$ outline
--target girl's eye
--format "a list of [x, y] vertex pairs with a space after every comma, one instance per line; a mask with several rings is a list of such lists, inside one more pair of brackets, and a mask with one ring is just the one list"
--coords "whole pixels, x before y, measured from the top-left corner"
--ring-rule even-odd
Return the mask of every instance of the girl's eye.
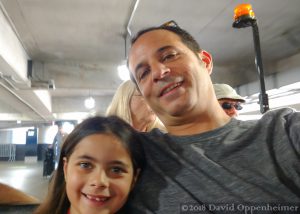
[[82, 168], [91, 168], [91, 164], [86, 162], [81, 162], [80, 164], [79, 162], [79, 166]]
[[115, 174], [121, 174], [126, 172], [123, 168], [119, 167], [112, 167], [110, 171]]

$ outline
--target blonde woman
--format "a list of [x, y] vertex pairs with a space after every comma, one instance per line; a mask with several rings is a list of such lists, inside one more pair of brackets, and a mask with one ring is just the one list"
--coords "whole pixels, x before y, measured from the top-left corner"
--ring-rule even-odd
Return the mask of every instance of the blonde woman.
[[117, 90], [106, 112], [106, 116], [115, 115], [121, 118], [127, 122], [132, 125], [133, 128], [139, 131], [144, 132], [150, 131], [154, 128], [158, 128], [165, 132], [165, 128], [145, 101], [143, 97], [137, 89], [135, 85], [131, 80], [127, 80], [120, 85]]

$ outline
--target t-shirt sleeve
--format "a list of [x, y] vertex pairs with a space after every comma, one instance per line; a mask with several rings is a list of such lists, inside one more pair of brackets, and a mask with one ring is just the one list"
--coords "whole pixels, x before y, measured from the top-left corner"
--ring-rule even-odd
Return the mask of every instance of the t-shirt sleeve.
[[286, 118], [286, 127], [288, 135], [293, 146], [298, 155], [300, 155], [300, 112], [294, 111], [293, 112], [287, 115], [286, 114], [285, 120]]

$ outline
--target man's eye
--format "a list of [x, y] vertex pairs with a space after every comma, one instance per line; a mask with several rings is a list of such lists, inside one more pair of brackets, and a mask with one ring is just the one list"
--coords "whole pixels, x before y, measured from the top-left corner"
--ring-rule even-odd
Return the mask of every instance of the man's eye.
[[149, 68], [145, 68], [145, 69], [141, 71], [138, 79], [141, 80], [145, 78], [150, 72], [150, 69]]
[[79, 162], [79, 166], [82, 168], [91, 168], [91, 164], [86, 162], [81, 162], [80, 164]]
[[178, 54], [175, 52], [171, 52], [173, 53], [169, 53], [163, 56], [162, 59], [163, 62], [175, 59], [176, 58]]

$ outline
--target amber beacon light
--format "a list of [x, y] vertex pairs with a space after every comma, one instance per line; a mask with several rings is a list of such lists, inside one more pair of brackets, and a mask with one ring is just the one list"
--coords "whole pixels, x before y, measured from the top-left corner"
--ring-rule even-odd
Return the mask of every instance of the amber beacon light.
[[232, 25], [235, 28], [239, 28], [252, 27], [255, 52], [256, 56], [255, 55], [255, 60], [257, 71], [259, 76], [260, 84], [260, 92], [259, 96], [260, 110], [261, 113], [264, 113], [269, 110], [268, 97], [265, 90], [264, 76], [262, 60], [260, 46], [259, 34], [257, 22], [254, 11], [253, 10], [251, 4], [241, 4], [237, 6], [236, 6], [234, 10], [234, 21]]
[[241, 4], [237, 6], [236, 7], [234, 10], [234, 20], [233, 27], [238, 28], [247, 27], [252, 25], [256, 20], [255, 15], [250, 4]]

